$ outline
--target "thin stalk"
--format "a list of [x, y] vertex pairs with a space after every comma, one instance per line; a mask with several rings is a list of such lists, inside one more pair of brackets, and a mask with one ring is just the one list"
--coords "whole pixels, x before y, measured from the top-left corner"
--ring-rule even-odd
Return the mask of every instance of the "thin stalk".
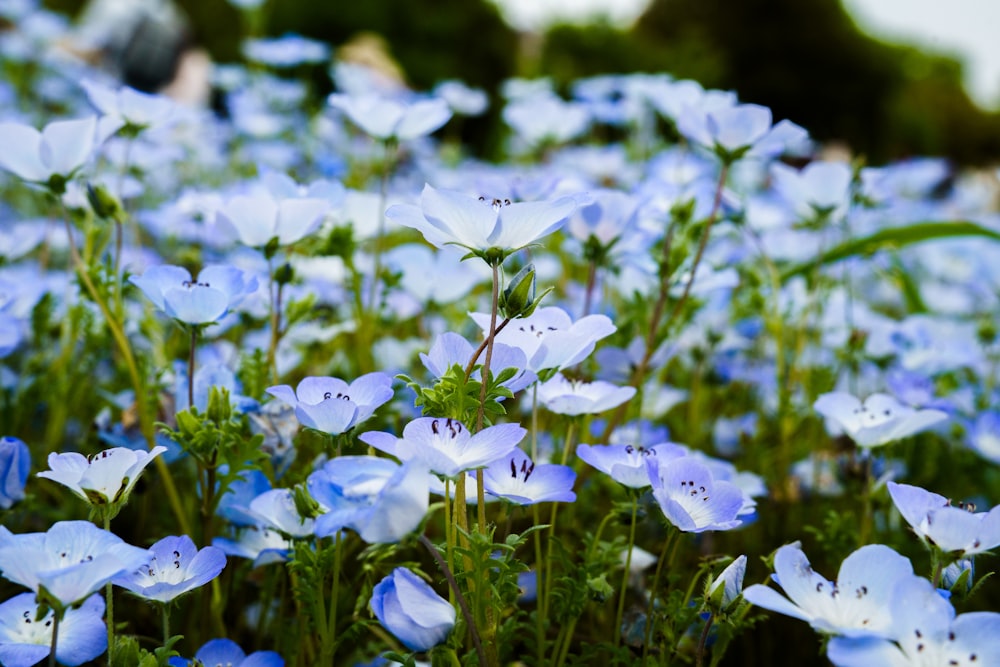
[[[553, 547], [557, 516], [560, 503], [554, 502], [551, 510], [548, 533], [547, 549], [545, 563], [546, 567], [549, 572], [544, 590], [544, 603], [543, 608], [546, 616], [548, 615], [552, 584], [551, 567], [553, 555]], [[566, 440], [565, 440], [561, 463], [565, 466], [568, 458], [568, 453], [572, 447], [575, 421], [571, 420], [567, 428]]]
[[[499, 304], [499, 266], [498, 262], [492, 262], [492, 286], [490, 324], [489, 334], [485, 341], [486, 345], [484, 362], [480, 371], [481, 377], [481, 385], [479, 403], [476, 421], [476, 432], [481, 431], [483, 427], [485, 408], [494, 344], [497, 328], [497, 319]], [[484, 476], [483, 470], [479, 469], [476, 474], [477, 480], [477, 522], [480, 533], [485, 534], [486, 530], [485, 509]]]
[[452, 523], [452, 514], [451, 479], [446, 477], [444, 481], [444, 520], [446, 551], [446, 562], [453, 571], [455, 566], [454, 559], [454, 554], [455, 538]]
[[584, 307], [582, 315], [584, 317], [590, 314], [592, 305], [594, 291], [596, 286], [597, 264], [596, 260], [591, 260], [588, 269], [588, 276], [585, 291], [585, 298]]
[[417, 538], [427, 549], [438, 564], [457, 600], [461, 611], [469, 628], [480, 665], [487, 665], [486, 655], [481, 641], [470, 609], [451, 571], [438, 550], [425, 535], [421, 535]]
[[[111, 653], [114, 646], [114, 636], [115, 632], [114, 623], [114, 605], [112, 583], [108, 582], [105, 586], [106, 614], [106, 627], [108, 647], [108, 665], [110, 667]], [[110, 532], [110, 514], [106, 509], [103, 513], [103, 527], [106, 532]]]
[[[79, 278], [86, 290], [100, 310], [126, 364], [134, 390], [141, 430], [146, 440], [148, 449], [152, 449], [155, 445], [154, 426], [150, 420], [146, 403], [147, 397], [134, 355], [123, 328], [115, 320], [90, 277], [76, 247], [73, 237], [68, 214], [65, 210], [63, 218], [72, 262]], [[190, 528], [178, 493], [168, 467], [162, 457], [155, 457], [154, 464], [160, 473], [171, 509], [183, 533], [190, 534]]]
[[655, 609], [655, 605], [664, 565], [668, 558], [673, 543], [679, 540], [679, 531], [672, 528], [670, 528], [664, 542], [657, 564], [655, 571], [652, 585], [650, 589], [650, 598], [647, 610], [645, 630], [645, 636], [643, 644], [643, 664], [648, 654], [649, 648], [652, 636], [653, 622], [653, 614]]
[[628, 581], [635, 540], [637, 518], [638, 500], [636, 494], [632, 493], [633, 497], [632, 504], [631, 519], [627, 552], [619, 595], [619, 600], [613, 630], [614, 637], [613, 644], [617, 648], [620, 642], [621, 636], [621, 627], [628, 585]]
[[196, 325], [189, 325], [190, 331], [190, 345], [188, 361], [188, 381], [187, 385], [188, 405], [189, 409], [194, 409], [194, 376], [195, 372], [197, 335], [198, 329]]
[[714, 618], [711, 612], [705, 622], [705, 625], [700, 636], [696, 654], [696, 667], [702, 667], [704, 663], [704, 656], [707, 642]]
[[[657, 300], [654, 307], [647, 335], [644, 355], [635, 369], [629, 384], [637, 389], [641, 386], [656, 348], [656, 344], [670, 291], [669, 276], [670, 278], [669, 263], [673, 234], [673, 224], [671, 224], [665, 236], [660, 269], [660, 281]], [[713, 201], [713, 205], [701, 236], [683, 292], [662, 327], [668, 329], [680, 313], [690, 294], [695, 277], [720, 209], [724, 186], [728, 177], [729, 165], [724, 163], [719, 176]], [[609, 420], [601, 441], [606, 442], [611, 433], [621, 422], [627, 412], [629, 401], [618, 408]]]
[[321, 650], [321, 665], [333, 665], [336, 648], [337, 616], [339, 595], [339, 582], [342, 566], [343, 548], [340, 530], [334, 536], [334, 561], [333, 578], [326, 636]]
[[268, 290], [270, 311], [269, 315], [270, 327], [269, 345], [267, 357], [267, 365], [273, 382], [277, 382], [276, 353], [280, 338], [281, 324], [280, 320], [281, 300], [281, 292], [282, 286], [277, 284], [275, 277], [275, 270], [273, 264], [273, 257], [268, 257], [269, 283]]
[[[48, 667], [56, 667], [57, 663], [56, 658], [59, 625], [61, 614], [61, 610], [55, 610], [53, 616], [52, 636], [50, 646], [50, 651], [48, 661]], [[109, 652], [111, 649], [109, 646]]]
[[867, 542], [872, 529], [873, 519], [873, 504], [872, 500], [873, 486], [873, 481], [872, 458], [870, 454], [865, 457], [863, 471], [863, 485], [862, 498], [863, 504], [861, 521], [859, 531], [859, 546], [864, 546]]
[[[490, 339], [485, 337], [484, 339], [473, 353], [465, 369], [465, 374], [466, 378], [469, 378], [475, 366], [476, 361], [487, 347]], [[493, 339], [498, 334], [512, 321], [511, 318], [505, 318], [501, 323], [497, 325], [493, 334]]]
[[[543, 573], [545, 564], [543, 560], [543, 546], [540, 532], [533, 537], [535, 557], [536, 585], [536, 606], [535, 617], [536, 649], [538, 660], [538, 665], [544, 665], [545, 647], [545, 623], [544, 594], [546, 577]], [[539, 508], [537, 504], [532, 504], [534, 526], [541, 525]]]
[[169, 604], [170, 603], [162, 603], [160, 604], [162, 615], [163, 641], [163, 646], [166, 646], [170, 638]]
[[374, 245], [373, 259], [374, 265], [372, 280], [370, 286], [368, 305], [373, 322], [377, 313], [376, 300], [378, 293], [378, 284], [382, 266], [382, 251], [385, 232], [385, 211], [387, 200], [388, 185], [392, 170], [395, 153], [395, 141], [388, 139], [383, 142], [384, 152], [384, 158], [380, 184], [380, 201], [378, 210], [379, 220]]
[[565, 631], [562, 635], [562, 643], [558, 650], [556, 657], [555, 667], [561, 667], [566, 661], [571, 644], [576, 625], [580, 616], [574, 616], [565, 627]]

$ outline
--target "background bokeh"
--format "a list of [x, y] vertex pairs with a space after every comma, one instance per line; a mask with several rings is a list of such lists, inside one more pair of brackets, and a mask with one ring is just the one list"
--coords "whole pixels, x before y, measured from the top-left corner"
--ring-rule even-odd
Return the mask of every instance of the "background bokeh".
[[[341, 46], [364, 32], [380, 35], [412, 86], [423, 90], [444, 79], [457, 78], [496, 94], [500, 81], [511, 76], [550, 76], [561, 88], [578, 78], [602, 73], [667, 72], [679, 78], [694, 78], [706, 86], [736, 90], [742, 100], [771, 106], [777, 118], [788, 118], [805, 127], [820, 141], [845, 143], [873, 164], [916, 155], [941, 155], [965, 165], [994, 164], [1000, 157], [1000, 113], [977, 108], [962, 87], [962, 64], [954, 57], [925, 52], [915, 47], [880, 42], [862, 33], [839, 0], [654, 0], [632, 25], [623, 27], [609, 19], [552, 25], [540, 33], [520, 32], [504, 21], [499, 8], [488, 0], [368, 0], [362, 3], [332, 3], [285, 0], [267, 3], [254, 32], [272, 36], [293, 32]], [[195, 41], [205, 46], [218, 62], [239, 60], [239, 38], [244, 29], [239, 12], [225, 0], [180, 0], [190, 18]], [[464, 127], [465, 138], [486, 158], [497, 151], [500, 124], [497, 115], [488, 115]], [[331, 88], [324, 67], [310, 74], [320, 95]], [[85, 4], [79, 0], [50, 0], [49, 6], [73, 13]]]

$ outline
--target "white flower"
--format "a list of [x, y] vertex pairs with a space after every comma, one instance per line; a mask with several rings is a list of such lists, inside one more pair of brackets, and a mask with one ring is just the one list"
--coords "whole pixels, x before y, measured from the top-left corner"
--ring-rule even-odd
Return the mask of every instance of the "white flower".
[[48, 460], [50, 470], [37, 473], [38, 477], [46, 478], [64, 485], [89, 503], [100, 506], [107, 505], [124, 504], [145, 467], [168, 448], [156, 445], [151, 451], [136, 450], [120, 447], [105, 450], [89, 458], [75, 452], [49, 454]]
[[903, 405], [889, 395], [878, 393], [870, 395], [863, 403], [856, 397], [842, 392], [833, 392], [821, 395], [814, 404], [814, 408], [822, 415], [838, 426], [860, 447], [871, 448], [904, 438], [924, 430], [946, 419], [948, 415], [943, 411], [932, 409], [917, 410]]

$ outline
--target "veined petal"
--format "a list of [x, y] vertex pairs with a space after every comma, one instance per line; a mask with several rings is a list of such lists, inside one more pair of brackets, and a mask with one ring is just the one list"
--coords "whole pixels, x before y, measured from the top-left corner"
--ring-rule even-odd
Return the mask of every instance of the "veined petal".
[[164, 311], [170, 316], [182, 322], [189, 324], [206, 324], [215, 322], [228, 312], [229, 300], [226, 294], [219, 289], [195, 285], [191, 287], [183, 287], [169, 288], [163, 293]]
[[84, 164], [94, 150], [97, 126], [97, 116], [82, 119], [54, 122], [47, 125], [42, 132], [41, 155], [42, 161], [46, 163], [51, 173], [67, 176]]
[[35, 128], [18, 123], [4, 122], [0, 124], [0, 137], [5, 148], [0, 152], [0, 167], [27, 181], [36, 182], [42, 182], [47, 181], [51, 173], [48, 167], [42, 160], [41, 155], [42, 135]]
[[528, 245], [560, 228], [578, 207], [577, 199], [571, 197], [564, 197], [554, 201], [528, 202], [518, 202], [500, 207], [498, 223], [488, 239], [491, 245], [503, 248], [517, 249]]
[[487, 202], [481, 201], [463, 193], [446, 190], [437, 190], [428, 184], [424, 187], [420, 202], [423, 214], [427, 221], [441, 231], [449, 236], [451, 241], [466, 247], [478, 249], [486, 249], [494, 245], [491, 239], [498, 222], [498, 212]]

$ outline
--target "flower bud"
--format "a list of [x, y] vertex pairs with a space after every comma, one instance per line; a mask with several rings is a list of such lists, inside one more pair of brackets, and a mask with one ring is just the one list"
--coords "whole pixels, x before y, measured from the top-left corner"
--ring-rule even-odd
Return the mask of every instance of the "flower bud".
[[744, 576], [746, 569], [747, 559], [746, 555], [741, 555], [732, 562], [710, 585], [707, 592], [708, 603], [714, 610], [719, 611], [725, 610], [742, 593]]
[[93, 210], [100, 218], [113, 220], [117, 219], [121, 216], [123, 209], [120, 202], [107, 188], [102, 185], [96, 185], [89, 183], [87, 185], [87, 198]]

